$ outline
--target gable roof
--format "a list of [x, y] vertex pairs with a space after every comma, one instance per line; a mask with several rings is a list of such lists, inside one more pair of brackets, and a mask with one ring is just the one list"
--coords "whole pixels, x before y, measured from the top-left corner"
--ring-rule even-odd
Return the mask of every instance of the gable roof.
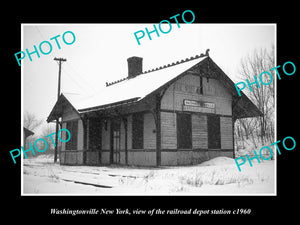
[[69, 96], [65, 94], [61, 94], [58, 99], [51, 111], [47, 119], [47, 121], [48, 123], [62, 116], [64, 110], [68, 107], [69, 107], [76, 113], [77, 113], [79, 117], [80, 115], [78, 111], [78, 110], [75, 105], [77, 104], [75, 103], [79, 101], [74, 99], [72, 100], [71, 96]]
[[86, 109], [118, 102], [121, 102], [135, 99], [137, 102], [153, 92], [166, 83], [196, 65], [207, 57], [201, 57], [197, 58], [197, 59], [182, 63], [175, 64], [175, 65], [159, 69], [159, 68], [153, 71], [143, 73], [133, 78], [127, 79], [109, 86], [92, 97], [78, 104], [79, 110], [82, 111]]
[[[187, 71], [200, 66], [209, 64], [210, 66], [209, 70], [213, 72], [207, 74], [206, 76], [221, 80], [223, 85], [228, 89], [236, 100], [234, 103], [233, 112], [236, 115], [235, 118], [240, 118], [258, 116], [263, 115], [243, 92], [241, 97], [238, 96], [233, 82], [211, 59], [207, 54], [205, 55], [201, 54], [194, 57], [189, 58], [151, 70], [146, 71], [139, 75], [132, 78], [127, 78], [108, 84], [107, 82], [107, 87], [90, 97], [78, 100], [75, 100], [70, 96], [62, 94], [60, 98], [62, 98], [64, 103], [67, 102], [80, 114], [94, 110], [99, 110], [114, 106], [117, 106], [134, 102], [137, 102], [154, 93], [161, 88], [181, 77]], [[61, 110], [56, 110], [58, 107], [60, 99], [58, 99], [47, 120], [48, 122], [54, 119], [53, 114], [57, 115], [61, 113]]]

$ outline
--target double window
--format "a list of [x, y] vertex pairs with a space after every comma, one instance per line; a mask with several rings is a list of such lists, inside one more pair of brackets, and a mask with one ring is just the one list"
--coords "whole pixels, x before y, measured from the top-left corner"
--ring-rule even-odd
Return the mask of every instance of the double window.
[[[177, 139], [178, 149], [192, 149], [192, 125], [191, 114], [183, 113], [177, 113]], [[221, 144], [220, 123], [220, 117], [215, 115], [207, 115], [207, 131], [208, 145], [208, 149], [221, 149]]]

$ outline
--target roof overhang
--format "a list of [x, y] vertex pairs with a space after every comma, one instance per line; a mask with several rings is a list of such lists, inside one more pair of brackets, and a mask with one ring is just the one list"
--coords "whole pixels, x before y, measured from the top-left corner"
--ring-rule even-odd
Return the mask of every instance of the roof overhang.
[[210, 58], [208, 60], [210, 72], [208, 72], [209, 76], [215, 79], [216, 79], [220, 80], [222, 85], [228, 90], [229, 90], [232, 96], [232, 114], [233, 118], [238, 119], [242, 118], [253, 117], [262, 116], [263, 114], [253, 102], [241, 91], [241, 96], [238, 95], [234, 82], [225, 74], [221, 68], [219, 68], [217, 64]]
[[73, 111], [77, 113], [80, 117], [80, 114], [77, 109], [74, 108], [74, 107], [66, 97], [62, 94], [61, 94], [58, 99], [49, 115], [47, 119], [47, 121], [48, 123], [54, 121], [54, 120], [58, 120], [58, 118], [62, 117], [64, 110], [67, 107], [71, 107]]
[[23, 129], [25, 137], [26, 138], [31, 135], [34, 135], [34, 132], [24, 127], [23, 128]]
[[263, 114], [251, 100], [250, 100], [243, 92], [241, 97], [237, 96], [233, 97], [234, 98], [233, 103], [232, 109], [233, 111], [232, 113], [234, 118], [237, 119], [252, 117], [263, 116]]
[[141, 98], [137, 97], [135, 98], [134, 98], [117, 102], [116, 102], [109, 104], [102, 105], [88, 108], [80, 109], [78, 110], [80, 114], [81, 113], [87, 113], [97, 111], [107, 110], [110, 109], [115, 108], [137, 102], [137, 101]]

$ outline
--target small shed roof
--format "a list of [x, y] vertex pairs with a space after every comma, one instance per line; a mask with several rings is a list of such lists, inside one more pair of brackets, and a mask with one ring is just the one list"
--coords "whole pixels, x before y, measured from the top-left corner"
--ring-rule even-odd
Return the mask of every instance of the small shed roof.
[[24, 127], [23, 128], [25, 139], [29, 136], [34, 134], [34, 132]]

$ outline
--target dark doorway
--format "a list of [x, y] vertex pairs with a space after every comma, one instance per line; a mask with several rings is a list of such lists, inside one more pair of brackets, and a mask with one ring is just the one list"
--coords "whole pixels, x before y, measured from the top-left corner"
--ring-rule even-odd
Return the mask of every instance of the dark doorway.
[[98, 118], [89, 118], [89, 127], [88, 125], [89, 131], [89, 150], [101, 150], [101, 130], [102, 132], [101, 120]]
[[178, 113], [177, 116], [177, 132], [178, 148], [181, 149], [191, 149], [192, 147], [192, 131], [191, 120], [191, 116], [190, 114], [182, 113]]
[[134, 113], [132, 117], [132, 148], [135, 149], [143, 149], [143, 143], [144, 137], [143, 135], [144, 131], [144, 114], [142, 113]]
[[215, 115], [208, 115], [207, 117], [208, 135], [208, 148], [211, 149], [219, 149], [221, 148], [221, 144], [220, 127], [220, 117]]
[[111, 120], [111, 130], [110, 141], [111, 145], [110, 162], [112, 164], [119, 164], [120, 162], [120, 125], [121, 123], [119, 119], [115, 119]]
[[96, 151], [98, 155], [98, 159], [96, 163], [97, 165], [101, 164], [101, 159], [102, 141], [102, 123], [101, 119], [96, 117], [95, 118], [91, 117], [93, 118], [89, 118], [88, 125], [88, 150], [91, 151]]

